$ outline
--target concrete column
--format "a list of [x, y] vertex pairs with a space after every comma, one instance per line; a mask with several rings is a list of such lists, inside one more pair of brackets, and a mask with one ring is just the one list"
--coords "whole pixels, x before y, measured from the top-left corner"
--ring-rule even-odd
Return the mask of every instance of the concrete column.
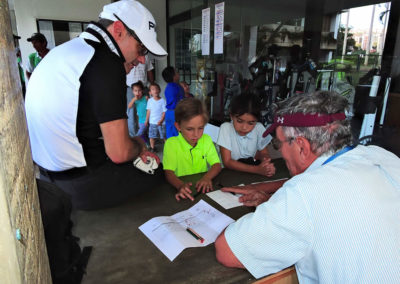
[[14, 47], [7, 0], [0, 0], [0, 128], [0, 266], [0, 279], [1, 284], [38, 283], [51, 283], [51, 278], [40, 213], [37, 191], [25, 118], [24, 107], [15, 52]]
[[322, 27], [324, 11], [325, 0], [306, 0], [305, 17], [304, 31], [303, 40], [303, 48], [306, 48], [306, 52], [310, 54], [303, 54], [303, 58], [308, 57], [312, 59], [316, 62], [319, 62], [319, 57], [321, 38]]

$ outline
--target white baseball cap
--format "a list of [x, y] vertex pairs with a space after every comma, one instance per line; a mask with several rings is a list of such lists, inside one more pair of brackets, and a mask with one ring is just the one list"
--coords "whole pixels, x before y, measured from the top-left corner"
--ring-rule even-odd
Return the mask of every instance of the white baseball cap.
[[98, 17], [114, 21], [121, 21], [132, 30], [133, 30], [146, 48], [153, 54], [159, 56], [164, 56], [168, 54], [161, 45], [157, 42], [156, 25], [154, 18], [148, 9], [138, 2], [133, 0], [121, 0], [104, 6], [102, 11]]

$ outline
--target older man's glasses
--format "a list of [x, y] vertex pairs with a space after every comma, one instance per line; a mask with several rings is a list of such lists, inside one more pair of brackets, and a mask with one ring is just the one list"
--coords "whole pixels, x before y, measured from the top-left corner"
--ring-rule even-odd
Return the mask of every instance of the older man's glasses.
[[140, 50], [139, 48], [138, 54], [139, 52], [139, 56], [145, 56], [149, 52], [147, 48], [145, 46], [141, 41], [134, 31], [129, 28], [118, 16], [114, 14], [114, 15], [124, 26], [128, 32], [139, 44]]
[[294, 140], [296, 139], [293, 137], [286, 138], [284, 141], [282, 141], [275, 137], [276, 138], [273, 138], [271, 142], [274, 149], [276, 150], [280, 150], [282, 146], [285, 142], [288, 142], [289, 144]]

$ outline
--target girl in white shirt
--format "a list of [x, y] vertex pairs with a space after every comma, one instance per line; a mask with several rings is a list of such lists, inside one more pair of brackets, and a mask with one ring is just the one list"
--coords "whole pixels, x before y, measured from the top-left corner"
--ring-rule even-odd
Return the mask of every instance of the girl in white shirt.
[[269, 135], [263, 139], [262, 135], [266, 129], [259, 121], [261, 114], [261, 103], [257, 97], [250, 95], [240, 95], [233, 98], [230, 107], [231, 122], [226, 122], [221, 125], [217, 142], [220, 148], [221, 155], [224, 166], [234, 170], [258, 174], [270, 177], [275, 174], [275, 168], [270, 158], [266, 147], [273, 138]]

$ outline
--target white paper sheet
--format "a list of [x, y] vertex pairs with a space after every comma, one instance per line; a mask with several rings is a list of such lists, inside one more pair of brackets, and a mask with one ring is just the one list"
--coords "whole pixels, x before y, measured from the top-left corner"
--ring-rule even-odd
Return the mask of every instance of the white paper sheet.
[[215, 4], [215, 13], [214, 34], [214, 54], [223, 54], [223, 48], [224, 28], [224, 2], [220, 2], [222, 3]]
[[242, 195], [238, 194], [234, 194], [230, 192], [223, 192], [220, 190], [215, 190], [217, 191], [208, 192], [207, 195], [225, 209], [229, 209], [240, 206], [243, 206], [243, 203], [239, 202], [239, 197]]
[[210, 8], [207, 8], [202, 10], [202, 39], [201, 43], [202, 55], [209, 55], [210, 53]]
[[[166, 216], [156, 217], [151, 219], [139, 227], [139, 228], [153, 243], [159, 249], [172, 261], [186, 248], [193, 247], [203, 247], [214, 242], [223, 229], [227, 227], [231, 223], [235, 221], [211, 206], [203, 200], [201, 200], [189, 209], [175, 214], [171, 216]], [[202, 243], [185, 230], [190, 228], [203, 238], [204, 242]]]

